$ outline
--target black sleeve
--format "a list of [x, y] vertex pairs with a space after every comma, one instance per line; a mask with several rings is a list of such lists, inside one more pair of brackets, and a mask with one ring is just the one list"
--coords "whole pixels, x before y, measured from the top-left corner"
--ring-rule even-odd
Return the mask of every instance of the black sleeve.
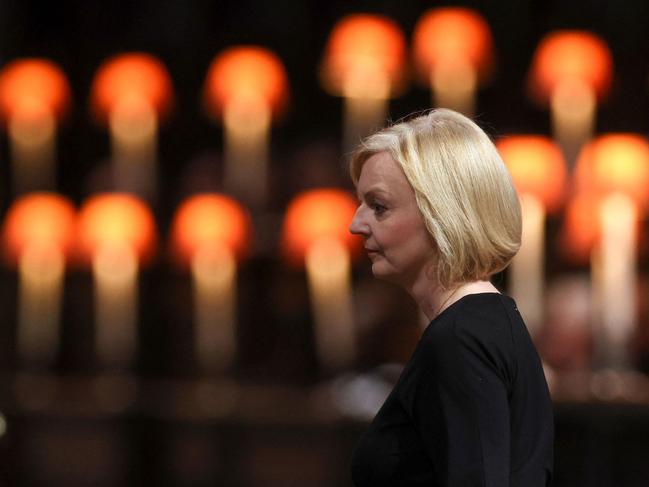
[[509, 487], [510, 459], [510, 423], [508, 399], [508, 383], [515, 372], [512, 360], [513, 353], [510, 328], [506, 323], [485, 321], [483, 316], [472, 319], [456, 320], [427, 342], [430, 361], [426, 371], [421, 375], [412, 406], [413, 419], [433, 465], [439, 485], [451, 487]]

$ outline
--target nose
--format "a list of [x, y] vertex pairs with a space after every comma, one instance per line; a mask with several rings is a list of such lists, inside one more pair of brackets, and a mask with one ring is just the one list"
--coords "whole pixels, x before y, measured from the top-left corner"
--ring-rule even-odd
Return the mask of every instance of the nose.
[[352, 220], [349, 226], [349, 232], [355, 235], [360, 235], [366, 238], [369, 234], [369, 225], [363, 220], [361, 210], [362, 206], [359, 206], [356, 211]]

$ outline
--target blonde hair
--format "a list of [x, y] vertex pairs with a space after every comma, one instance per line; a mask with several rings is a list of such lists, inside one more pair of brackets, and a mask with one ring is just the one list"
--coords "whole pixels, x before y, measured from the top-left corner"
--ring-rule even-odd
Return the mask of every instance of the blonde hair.
[[447, 289], [465, 282], [487, 279], [507, 266], [520, 247], [521, 237], [521, 213], [519, 200], [510, 175], [491, 140], [472, 120], [452, 110], [436, 109], [426, 114], [388, 127], [366, 138], [353, 154], [350, 167], [351, 179], [357, 184], [364, 162], [375, 153], [387, 152], [399, 163], [415, 193], [417, 204], [429, 232], [437, 248], [436, 272], [439, 283]]

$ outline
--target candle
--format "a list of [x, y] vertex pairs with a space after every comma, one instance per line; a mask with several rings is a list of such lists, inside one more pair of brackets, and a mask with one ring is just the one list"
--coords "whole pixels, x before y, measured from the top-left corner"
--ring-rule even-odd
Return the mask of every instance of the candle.
[[367, 14], [356, 14], [345, 17], [334, 26], [328, 40], [321, 68], [321, 77], [324, 88], [331, 94], [344, 97], [345, 110], [344, 125], [344, 151], [352, 150], [361, 139], [382, 126], [386, 122], [388, 98], [399, 95], [405, 88], [405, 37], [397, 24], [387, 17]]
[[593, 270], [593, 287], [598, 295], [600, 307], [600, 319], [596, 333], [597, 358], [603, 366], [628, 368], [628, 341], [636, 326], [637, 314], [636, 292], [637, 244], [636, 228], [640, 213], [646, 209], [649, 199], [646, 189], [649, 182], [649, 142], [641, 136], [632, 134], [606, 134], [595, 139], [584, 147], [578, 160], [575, 177], [578, 187], [582, 190], [590, 189], [599, 199], [599, 225], [601, 234], [599, 244], [594, 250], [594, 261], [597, 265]]
[[67, 79], [61, 69], [50, 61], [42, 59], [22, 59], [11, 62], [0, 71], [0, 114], [7, 123], [12, 167], [13, 187], [16, 194], [37, 190], [52, 190], [56, 187], [55, 176], [56, 142], [57, 122], [65, 114], [70, 96]]
[[561, 151], [550, 139], [540, 136], [528, 135], [505, 137], [498, 142], [497, 147], [511, 174], [520, 197], [523, 223], [521, 248], [510, 266], [511, 292], [525, 317], [532, 336], [538, 333], [543, 322], [545, 221], [547, 212], [553, 212], [559, 209], [565, 189], [566, 173], [565, 165]]
[[60, 313], [66, 257], [70, 250], [73, 242], [76, 213], [72, 203], [63, 197], [52, 193], [30, 193], [14, 201], [6, 215], [3, 228], [3, 239], [10, 262], [18, 267], [19, 277], [17, 341], [19, 358], [26, 363], [48, 366], [52, 365], [58, 351], [60, 330]]
[[212, 117], [223, 119], [225, 153], [224, 186], [228, 192], [237, 195], [250, 204], [256, 206], [262, 205], [266, 202], [269, 150], [269, 134], [272, 118], [280, 114], [285, 107], [288, 96], [288, 84], [286, 72], [280, 59], [272, 52], [264, 48], [253, 46], [241, 46], [228, 49], [216, 56], [209, 68], [205, 82], [204, 97], [206, 108]]
[[286, 256], [293, 264], [305, 264], [314, 321], [317, 353], [322, 367], [327, 371], [339, 370], [352, 365], [355, 357], [355, 334], [351, 290], [350, 265], [352, 252], [358, 249], [359, 240], [348, 233], [348, 226], [356, 210], [356, 200], [343, 190], [331, 189], [318, 189], [305, 192], [294, 198], [287, 209], [283, 229], [283, 248]]
[[491, 71], [493, 63], [493, 42], [488, 23], [474, 10], [458, 7], [430, 9], [420, 18], [415, 27], [413, 35], [413, 46], [415, 66], [419, 79], [432, 89], [433, 106], [450, 108], [470, 116], [475, 112], [475, 93], [479, 84], [487, 79]]
[[610, 87], [613, 67], [611, 54], [605, 42], [594, 34], [584, 31], [557, 31], [549, 34], [540, 42], [534, 55], [529, 77], [529, 86], [532, 97], [540, 104], [550, 104], [554, 136], [562, 147], [567, 160], [570, 165], [574, 163], [580, 147], [592, 137], [597, 101], [603, 99]]
[[236, 262], [245, 256], [252, 232], [250, 219], [246, 211], [232, 198], [217, 194], [198, 194], [184, 201], [176, 212], [172, 227], [172, 241], [179, 264], [190, 267], [192, 275], [194, 303], [194, 338], [196, 359], [204, 371], [220, 372], [230, 367], [236, 353]]
[[100, 363], [111, 367], [122, 368], [129, 366], [132, 362], [137, 346], [137, 326], [138, 272], [141, 265], [151, 258], [155, 242], [155, 223], [151, 212], [143, 201], [134, 196], [125, 194], [100, 194], [89, 198], [81, 208], [79, 219], [79, 244], [83, 256], [91, 265], [95, 288], [95, 331], [96, 347]]
[[91, 95], [92, 107], [97, 120], [109, 126], [111, 139], [114, 183], [117, 190], [132, 192], [146, 198], [155, 199], [156, 187], [157, 136], [160, 118], [168, 114], [172, 101], [172, 88], [170, 78], [164, 65], [151, 55], [140, 53], [129, 53], [115, 56], [104, 63], [96, 73], [93, 83]]

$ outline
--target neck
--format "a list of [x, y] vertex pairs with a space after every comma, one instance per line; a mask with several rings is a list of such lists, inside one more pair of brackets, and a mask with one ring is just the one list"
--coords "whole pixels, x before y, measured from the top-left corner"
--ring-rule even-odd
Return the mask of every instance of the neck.
[[499, 293], [498, 289], [488, 281], [470, 281], [455, 286], [445, 290], [435, 279], [429, 279], [424, 272], [420, 279], [417, 280], [406, 289], [416, 302], [429, 321], [435, 318], [443, 311], [461, 298], [470, 294], [485, 293]]

